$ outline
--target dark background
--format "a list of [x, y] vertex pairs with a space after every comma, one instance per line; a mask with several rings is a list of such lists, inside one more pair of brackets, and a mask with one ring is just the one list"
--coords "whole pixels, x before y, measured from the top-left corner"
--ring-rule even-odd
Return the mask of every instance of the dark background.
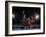
[[[16, 31], [17, 27], [18, 29], [20, 24], [21, 25], [23, 26], [22, 21], [24, 18], [23, 17], [25, 14], [27, 19], [29, 15], [30, 16], [31, 16], [35, 14], [35, 13], [38, 14], [39, 14], [39, 18], [40, 16], [40, 8], [34, 7], [17, 7], [13, 6], [12, 9], [12, 13], [15, 14], [15, 18], [12, 19], [12, 24], [13, 28], [12, 26], [13, 30], [15, 29]], [[33, 28], [34, 29], [40, 29], [40, 21], [40, 17], [38, 20], [36, 20], [35, 25], [39, 25], [38, 26]], [[21, 29], [25, 29], [21, 27], [20, 28]], [[24, 15], [23, 13], [24, 10]], [[18, 27], [15, 26], [17, 25]]]

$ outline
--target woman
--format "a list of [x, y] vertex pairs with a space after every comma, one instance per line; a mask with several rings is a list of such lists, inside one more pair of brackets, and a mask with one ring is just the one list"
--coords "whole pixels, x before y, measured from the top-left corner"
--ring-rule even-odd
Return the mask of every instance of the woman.
[[25, 23], [26, 25], [26, 29], [33, 28], [35, 23], [35, 19], [34, 16], [30, 16], [26, 19]]

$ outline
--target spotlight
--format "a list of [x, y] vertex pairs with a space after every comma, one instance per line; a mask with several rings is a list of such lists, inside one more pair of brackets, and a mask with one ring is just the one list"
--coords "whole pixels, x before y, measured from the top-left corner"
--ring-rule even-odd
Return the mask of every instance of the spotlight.
[[15, 18], [15, 16], [16, 15], [12, 14], [12, 18]]
[[38, 19], [39, 17], [38, 13], [35, 17], [35, 19]]

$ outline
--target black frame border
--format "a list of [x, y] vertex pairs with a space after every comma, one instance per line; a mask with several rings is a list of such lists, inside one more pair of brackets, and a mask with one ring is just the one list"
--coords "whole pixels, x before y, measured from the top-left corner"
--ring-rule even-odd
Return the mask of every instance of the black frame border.
[[[32, 35], [41, 34], [45, 34], [45, 3], [37, 2], [30, 2], [18, 1], [5, 1], [5, 36], [14, 36], [25, 35]], [[34, 4], [43, 4], [43, 13], [44, 11], [43, 16], [43, 21], [44, 19], [43, 23], [44, 23], [43, 29], [43, 33], [32, 33], [20, 34], [15, 34], [9, 35], [8, 32], [8, 2], [11, 2], [16, 3], [14, 2], [21, 3], [31, 4], [29, 3]]]

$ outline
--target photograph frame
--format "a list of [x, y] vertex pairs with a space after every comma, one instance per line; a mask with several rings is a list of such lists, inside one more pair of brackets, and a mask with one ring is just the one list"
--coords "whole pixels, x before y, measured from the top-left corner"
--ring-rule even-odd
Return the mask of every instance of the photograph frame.
[[[30, 35], [41, 34], [45, 34], [45, 3], [35, 2], [28, 2], [16, 1], [5, 1], [5, 36], [13, 36], [24, 35]], [[9, 35], [8, 32], [9, 32], [8, 29], [8, 2], [12, 2], [10, 3], [14, 2], [21, 3], [25, 3], [29, 4], [27, 3], [31, 4], [29, 3], [34, 4], [43, 4], [43, 13], [44, 11], [43, 17], [44, 15], [43, 22], [44, 20], [43, 24], [44, 22], [43, 31], [42, 33], [32, 33], [20, 34], [13, 34]]]

